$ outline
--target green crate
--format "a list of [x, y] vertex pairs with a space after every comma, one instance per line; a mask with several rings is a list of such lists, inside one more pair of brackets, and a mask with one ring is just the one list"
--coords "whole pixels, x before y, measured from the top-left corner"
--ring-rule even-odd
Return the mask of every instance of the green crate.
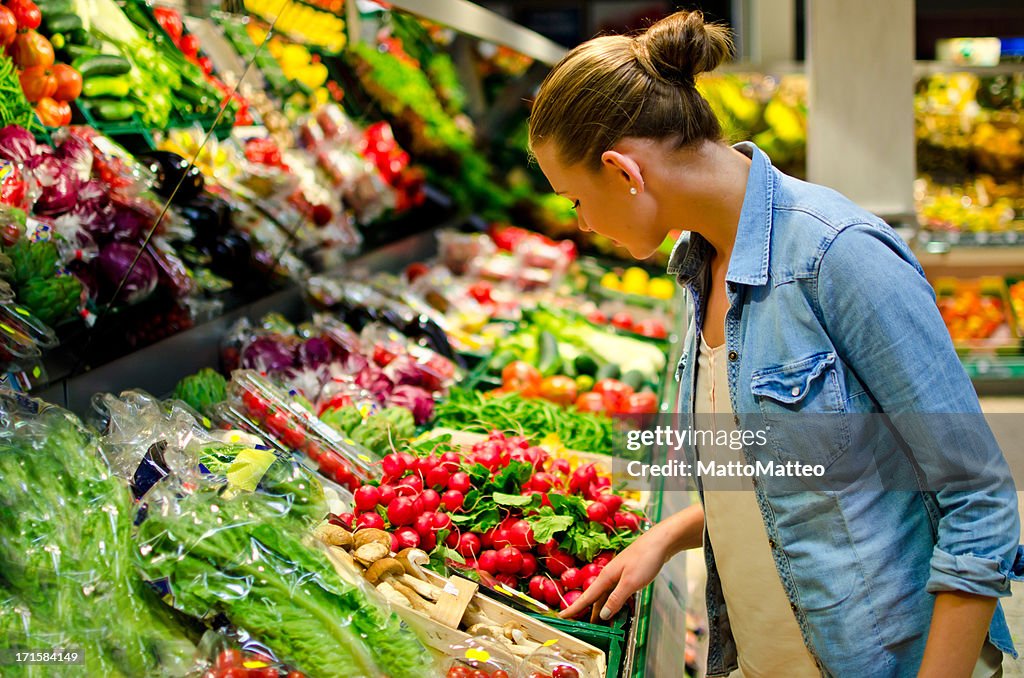
[[556, 629], [602, 650], [606, 653], [608, 665], [607, 670], [607, 678], [618, 678], [622, 675], [624, 654], [626, 643], [626, 638], [630, 617], [628, 613], [621, 613], [613, 621], [611, 626], [598, 625], [579, 621], [567, 620], [541, 615], [531, 615], [546, 624]]

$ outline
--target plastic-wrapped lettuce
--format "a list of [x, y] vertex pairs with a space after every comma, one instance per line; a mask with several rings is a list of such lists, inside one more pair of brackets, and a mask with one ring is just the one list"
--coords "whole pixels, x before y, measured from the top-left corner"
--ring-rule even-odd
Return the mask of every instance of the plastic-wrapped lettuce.
[[221, 616], [270, 648], [279, 659], [317, 678], [423, 677], [431, 675], [429, 655], [419, 641], [382, 603], [362, 588], [341, 579], [324, 550], [311, 538], [311, 527], [321, 518], [306, 499], [312, 481], [300, 472], [286, 478], [270, 472], [256, 492], [244, 492], [217, 482], [198, 482], [189, 494], [173, 493], [165, 486], [158, 486], [147, 496], [148, 508], [138, 534], [138, 564], [146, 578], [166, 588], [165, 600], [177, 609], [198, 619], [211, 620]]
[[[72, 648], [81, 651], [85, 666], [68, 667], [67, 675], [124, 676], [183, 675], [193, 659], [194, 647], [137, 574], [133, 558], [133, 502], [127, 486], [112, 474], [93, 437], [71, 413], [9, 392], [0, 392], [0, 637], [0, 649]], [[54, 676], [54, 666], [4, 666], [4, 675]]]

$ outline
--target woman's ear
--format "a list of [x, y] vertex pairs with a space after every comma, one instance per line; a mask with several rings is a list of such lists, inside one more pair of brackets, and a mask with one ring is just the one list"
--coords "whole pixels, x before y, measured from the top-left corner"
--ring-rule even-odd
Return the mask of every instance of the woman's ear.
[[629, 155], [613, 150], [602, 152], [601, 161], [604, 168], [612, 171], [625, 182], [625, 189], [635, 196], [644, 190], [644, 180], [638, 163]]

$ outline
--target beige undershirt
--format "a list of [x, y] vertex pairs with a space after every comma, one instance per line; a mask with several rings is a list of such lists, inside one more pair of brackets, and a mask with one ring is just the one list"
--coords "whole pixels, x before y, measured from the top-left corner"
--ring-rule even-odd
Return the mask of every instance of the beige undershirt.
[[[739, 666], [745, 678], [775, 677], [798, 678], [815, 678], [821, 675], [804, 643], [794, 614], [779, 578], [756, 497], [749, 479], [737, 480], [724, 489], [704, 491], [705, 519], [709, 538], [712, 545], [737, 649]], [[725, 346], [710, 349], [701, 335], [695, 394], [695, 427], [732, 430], [734, 426], [729, 390]], [[744, 461], [742, 451], [729, 449], [726, 445], [697, 450], [702, 461], [713, 459], [721, 463]]]
[[[754, 490], [749, 477], [717, 485], [721, 489], [704, 491], [705, 522], [714, 553], [738, 654], [739, 669], [743, 678], [777, 677], [796, 678], [821, 676], [806, 646], [777, 571]], [[711, 349], [701, 335], [695, 391], [694, 428], [712, 427], [729, 431], [734, 428], [733, 410], [730, 399], [725, 345]], [[989, 678], [1001, 676], [1002, 653], [986, 641], [971, 678]], [[742, 451], [717, 446], [697, 450], [702, 461], [713, 458], [720, 463], [744, 460]]]

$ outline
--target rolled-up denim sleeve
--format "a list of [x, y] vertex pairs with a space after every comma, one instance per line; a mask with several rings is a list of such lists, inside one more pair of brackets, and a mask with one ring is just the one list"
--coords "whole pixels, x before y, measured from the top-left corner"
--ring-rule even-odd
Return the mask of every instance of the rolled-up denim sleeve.
[[935, 302], [935, 295], [905, 243], [894, 232], [880, 225], [863, 224], [848, 227], [837, 233], [821, 257], [817, 280], [817, 306], [828, 334], [845, 364], [854, 372], [890, 420], [917, 467], [924, 488], [934, 496], [939, 509], [939, 525], [927, 588], [930, 592], [959, 591], [994, 597], [1010, 595], [1010, 581], [1024, 575], [1016, 491], [1010, 469], [981, 411], [974, 388], [958, 358]]

